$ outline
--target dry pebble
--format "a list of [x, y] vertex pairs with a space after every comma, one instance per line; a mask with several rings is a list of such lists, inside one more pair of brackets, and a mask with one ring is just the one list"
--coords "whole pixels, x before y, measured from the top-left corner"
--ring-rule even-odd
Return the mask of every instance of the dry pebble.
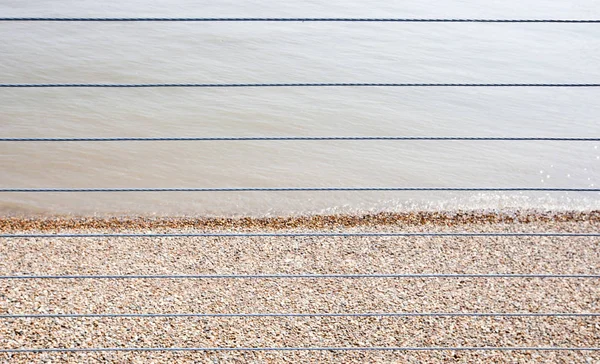
[[[0, 238], [0, 275], [135, 274], [186, 274], [353, 273], [519, 273], [598, 274], [600, 270], [600, 245], [597, 237], [191, 237], [139, 238], [111, 237], [105, 238]], [[520, 278], [366, 278], [362, 279], [244, 279], [0, 280], [0, 314], [95, 313], [306, 313], [399, 312], [513, 312], [600, 313], [600, 287], [596, 279]], [[24, 318], [0, 319], [0, 349], [21, 348], [149, 347], [306, 347], [397, 346], [401, 347], [520, 346], [600, 347], [600, 317], [251, 317], [121, 318]], [[36, 217], [0, 217], [1, 233], [231, 232], [599, 232], [600, 212], [516, 212], [433, 212], [267, 218]], [[101, 363], [337, 362], [352, 363], [375, 362], [421, 363], [426, 362], [485, 362], [528, 363], [533, 362], [600, 363], [600, 353], [559, 351], [441, 351], [355, 352], [133, 352], [0, 354], [0, 362], [13, 363]]]

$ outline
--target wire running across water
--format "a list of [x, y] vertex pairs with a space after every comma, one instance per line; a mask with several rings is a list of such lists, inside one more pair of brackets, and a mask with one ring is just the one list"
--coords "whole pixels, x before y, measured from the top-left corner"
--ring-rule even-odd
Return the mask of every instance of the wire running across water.
[[530, 87], [573, 88], [593, 88], [600, 87], [600, 83], [221, 83], [134, 83], [130, 84], [120, 83], [1, 83], [0, 88], [263, 88], [267, 87], [271, 88], [288, 87]]
[[440, 136], [346, 136], [319, 136], [315, 137], [293, 136], [258, 136], [252, 137], [247, 137], [63, 137], [49, 138], [45, 137], [39, 138], [0, 138], [0, 142], [102, 142], [159, 141], [549, 141], [582, 142], [599, 142], [600, 138], [588, 137], [456, 137], [450, 136], [446, 137]]
[[411, 23], [555, 23], [600, 23], [600, 19], [479, 19], [457, 18], [344, 18], [322, 17], [324, 18], [310, 17], [282, 18], [278, 17], [269, 18], [265, 17], [258, 17], [254, 18], [246, 17], [112, 17], [14, 17], [1, 17], [0, 21], [12, 22], [358, 22]]

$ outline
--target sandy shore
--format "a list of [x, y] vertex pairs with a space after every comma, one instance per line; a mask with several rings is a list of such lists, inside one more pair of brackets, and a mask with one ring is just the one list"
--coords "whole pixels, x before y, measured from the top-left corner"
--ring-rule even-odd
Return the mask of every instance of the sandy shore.
[[[0, 275], [136, 274], [401, 273], [510, 273], [599, 274], [600, 270], [600, 244], [595, 237], [164, 237], [158, 238], [0, 238]], [[264, 279], [24, 280], [0, 280], [0, 314], [89, 313], [365, 313], [379, 312], [600, 313], [600, 285], [596, 279], [516, 278], [363, 278], [359, 279]], [[54, 318], [0, 319], [0, 349], [54, 347], [290, 347], [411, 346], [600, 347], [600, 317], [233, 317], [139, 318]], [[68, 232], [72, 233], [141, 232], [324, 232], [600, 232], [600, 213], [530, 213], [494, 214], [495, 213], [427, 213], [259, 219], [127, 218], [0, 218], [1, 233]], [[0, 354], [1, 362], [115, 362], [119, 363], [206, 362], [319, 362], [600, 362], [600, 352], [535, 351], [319, 352], [291, 352], [151, 352]]]

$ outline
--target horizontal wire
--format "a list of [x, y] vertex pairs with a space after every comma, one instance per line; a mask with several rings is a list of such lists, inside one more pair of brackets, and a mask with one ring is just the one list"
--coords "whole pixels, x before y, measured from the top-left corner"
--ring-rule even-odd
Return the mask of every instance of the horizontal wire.
[[526, 191], [549, 192], [600, 192], [600, 188], [547, 188], [525, 187], [502, 187], [498, 188], [492, 187], [233, 187], [229, 188], [0, 188], [0, 193], [28, 192], [35, 193], [43, 192], [62, 193], [95, 192], [289, 192], [312, 191]]
[[1, 17], [0, 21], [38, 21], [61, 22], [397, 22], [440, 23], [600, 23], [599, 19], [488, 19], [432, 18], [316, 18], [312, 17], [300, 18], [255, 18], [233, 17], [229, 18], [217, 17], [212, 18], [208, 17], [197, 18], [191, 17], [130, 17], [110, 18], [72, 17]]
[[192, 317], [209, 318], [242, 318], [265, 317], [375, 317], [483, 317], [563, 317], [567, 318], [588, 317], [600, 317], [600, 313], [530, 313], [526, 312], [520, 313], [485, 313], [475, 312], [471, 313], [467, 312], [435, 312], [417, 313], [408, 312], [406, 313], [168, 313], [164, 314], [152, 313], [141, 314], [131, 313], [126, 313], [120, 314], [116, 313], [92, 314], [6, 314], [0, 315], [0, 319], [33, 319], [56, 318], [180, 318]]
[[210, 274], [188, 275], [10, 275], [0, 276], [0, 280], [27, 279], [354, 279], [385, 278], [407, 278], [411, 279], [428, 278], [530, 278], [591, 279], [596, 279], [600, 278], [600, 274], [507, 274], [503, 273], [493, 274], [470, 274], [452, 273], [446, 274], [442, 273], [404, 274], [395, 274], [392, 273], [388, 274]]
[[136, 348], [128, 347], [114, 347], [108, 348], [38, 348], [16, 349], [0, 349], [0, 353], [32, 353], [55, 352], [129, 352], [140, 351], [138, 352], [161, 351], [169, 352], [176, 351], [283, 351], [600, 351], [600, 347], [199, 347], [195, 348], [191, 347], [140, 347]]
[[336, 141], [334, 140], [347, 141], [390, 140], [421, 141], [575, 141], [600, 141], [600, 138], [578, 137], [454, 137], [400, 136], [357, 136], [303, 137], [294, 136], [290, 137], [88, 137], [80, 138], [74, 137], [60, 138], [0, 138], [0, 142], [110, 142], [114, 141], [118, 142], [127, 141]]
[[385, 233], [381, 233], [377, 232], [373, 233], [355, 232], [344, 233], [340, 232], [315, 232], [313, 233], [84, 233], [28, 234], [0, 234], [0, 238], [95, 238], [118, 237], [140, 238], [173, 237], [600, 237], [600, 233], [530, 233], [526, 232], [506, 233], [495, 232], [485, 233], [455, 232], [423, 232], [411, 233], [407, 232]]
[[12, 83], [8, 84], [0, 84], [0, 88], [141, 88], [170, 87], [168, 88], [181, 87], [210, 88], [233, 88], [256, 87], [581, 87], [600, 87], [600, 83], [233, 83], [225, 84], [203, 83], [161, 83], [139, 84], [110, 84], [88, 83], [57, 83], [35, 84], [29, 83], [17, 84]]

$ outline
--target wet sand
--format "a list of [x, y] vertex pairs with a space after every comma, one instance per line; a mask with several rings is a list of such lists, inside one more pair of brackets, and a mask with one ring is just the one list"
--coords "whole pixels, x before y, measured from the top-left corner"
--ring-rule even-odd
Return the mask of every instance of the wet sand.
[[[0, 275], [67, 274], [189, 274], [466, 273], [599, 274], [600, 250], [598, 238], [590, 237], [171, 237], [145, 238], [0, 238]], [[600, 313], [600, 286], [596, 279], [526, 278], [385, 278], [329, 279], [176, 279], [74, 280], [0, 280], [0, 314], [87, 313], [370, 313], [377, 312]], [[600, 347], [600, 317], [246, 317], [122, 318], [54, 318], [0, 319], [0, 348], [82, 347], [424, 347], [493, 346], [516, 347]], [[599, 232], [600, 211], [563, 213], [518, 212], [510, 213], [420, 213], [256, 219], [134, 218], [18, 218], [0, 218], [0, 231], [7, 233], [232, 232]], [[482, 351], [298, 352], [147, 352], [0, 354], [1, 362], [101, 362], [134, 363], [247, 361], [251, 362], [600, 362], [600, 353], [559, 351]]]

